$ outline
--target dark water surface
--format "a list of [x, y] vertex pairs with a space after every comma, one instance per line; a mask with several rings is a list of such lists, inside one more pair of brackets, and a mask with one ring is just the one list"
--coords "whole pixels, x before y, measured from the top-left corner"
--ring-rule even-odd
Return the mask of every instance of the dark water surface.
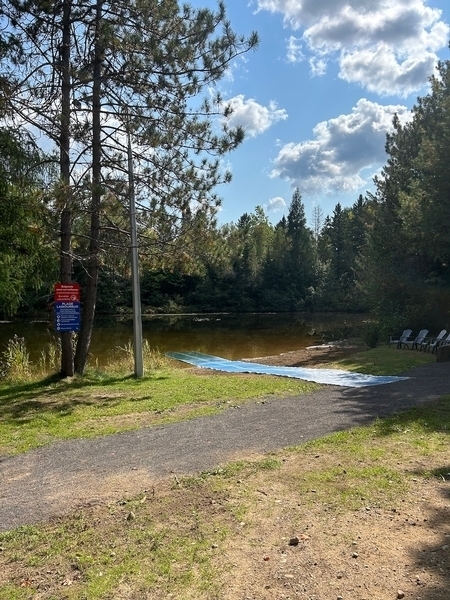
[[[324, 341], [348, 337], [356, 334], [365, 317], [361, 315], [317, 314], [310, 315], [298, 314], [200, 314], [198, 315], [170, 315], [146, 317], [143, 320], [143, 335], [152, 348], [164, 353], [168, 351], [196, 351], [231, 359], [252, 358], [277, 354], [298, 349]], [[107, 319], [98, 319], [93, 334], [91, 349], [92, 359], [101, 365], [106, 363], [109, 357], [132, 340], [132, 320], [112, 317]], [[57, 336], [50, 323], [43, 321], [16, 321], [0, 323], [0, 352], [4, 349], [6, 342], [15, 335], [24, 338], [32, 360], [38, 360], [41, 349], [47, 344], [55, 340]]]

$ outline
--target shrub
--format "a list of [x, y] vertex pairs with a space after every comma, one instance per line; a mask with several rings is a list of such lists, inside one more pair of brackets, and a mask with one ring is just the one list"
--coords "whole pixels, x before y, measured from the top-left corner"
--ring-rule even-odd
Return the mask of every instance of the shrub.
[[379, 322], [375, 321], [368, 321], [363, 328], [362, 333], [362, 338], [365, 343], [371, 348], [377, 347], [379, 343], [382, 336], [382, 327]]

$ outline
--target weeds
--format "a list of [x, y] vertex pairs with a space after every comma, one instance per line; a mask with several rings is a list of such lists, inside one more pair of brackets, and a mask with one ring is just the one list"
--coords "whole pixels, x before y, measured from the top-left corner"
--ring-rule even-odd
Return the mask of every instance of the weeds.
[[[116, 347], [115, 351], [108, 361], [108, 368], [112, 371], [122, 371], [125, 369], [130, 371], [134, 371], [134, 348], [132, 343], [128, 342], [124, 347], [120, 346]], [[170, 361], [162, 354], [158, 351], [151, 348], [147, 340], [143, 340], [143, 355], [144, 369], [150, 371], [162, 369], [168, 366]]]
[[16, 335], [11, 339], [9, 340], [4, 351], [1, 353], [0, 366], [0, 378], [8, 380], [21, 381], [29, 379], [31, 375], [32, 367], [28, 351], [27, 351], [24, 338], [20, 338]]
[[[11, 382], [31, 381], [58, 373], [60, 368], [61, 354], [61, 339], [56, 338], [41, 349], [37, 363], [31, 362], [24, 338], [15, 335], [8, 343], [5, 349], [0, 355], [0, 380]], [[116, 347], [110, 358], [105, 370], [113, 373], [130, 371], [134, 371], [134, 353], [133, 346], [130, 341], [123, 347]], [[151, 348], [147, 340], [143, 341], [143, 353], [144, 367], [147, 372], [168, 368], [170, 360], [158, 351]], [[76, 343], [76, 335], [73, 336], [74, 351]], [[98, 365], [93, 368], [98, 372]]]
[[53, 342], [47, 344], [45, 348], [41, 349], [39, 362], [38, 363], [38, 368], [40, 372], [44, 375], [49, 373], [53, 373], [58, 371], [61, 359], [61, 344], [60, 339], [57, 339]]

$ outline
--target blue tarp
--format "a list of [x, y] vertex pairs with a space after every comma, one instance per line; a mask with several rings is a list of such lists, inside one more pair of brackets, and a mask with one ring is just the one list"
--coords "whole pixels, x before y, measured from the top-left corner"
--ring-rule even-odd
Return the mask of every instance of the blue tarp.
[[290, 377], [318, 383], [350, 387], [361, 387], [392, 383], [407, 379], [407, 377], [383, 376], [375, 376], [335, 369], [318, 369], [295, 367], [289, 367], [273, 366], [244, 361], [233, 361], [196, 352], [168, 352], [167, 356], [199, 367], [235, 373], [254, 373]]

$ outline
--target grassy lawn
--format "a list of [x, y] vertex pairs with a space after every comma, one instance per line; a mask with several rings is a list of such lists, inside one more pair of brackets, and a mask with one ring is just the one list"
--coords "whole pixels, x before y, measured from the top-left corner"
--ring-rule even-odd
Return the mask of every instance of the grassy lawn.
[[[290, 579], [263, 573], [270, 560], [295, 561], [288, 537], [299, 533], [306, 564], [291, 562], [288, 577], [302, 579], [309, 564], [317, 566], [317, 581], [307, 580], [310, 596], [294, 595], [290, 597], [336, 597], [321, 590], [320, 583], [343, 562], [336, 549], [351, 547], [363, 534], [369, 509], [388, 516], [410, 510], [417, 505], [418, 485], [430, 506], [432, 486], [445, 482], [450, 470], [450, 398], [376, 423], [251, 460], [240, 460], [194, 477], [161, 481], [137, 496], [80, 508], [71, 514], [37, 526], [25, 526], [0, 535], [0, 600], [126, 600], [170, 598], [209, 600], [241, 597], [245, 588], [250, 598], [284, 598]], [[50, 378], [0, 386], [0, 454], [17, 453], [58, 439], [100, 435], [215, 412], [226, 406], [269, 396], [308, 393], [319, 386], [289, 379], [249, 375], [225, 375], [214, 372], [175, 368], [167, 363], [141, 380], [115, 373], [90, 372], [85, 378], [60, 381]], [[419, 363], [436, 359], [423, 353], [376, 348], [336, 363], [335, 367], [376, 374], [398, 374]], [[366, 597], [394, 597], [380, 586]], [[386, 558], [386, 570], [393, 559], [389, 540]], [[440, 598], [436, 586], [425, 599]], [[373, 534], [382, 548], [382, 531]], [[359, 587], [369, 570], [357, 576]], [[412, 560], [401, 555], [402, 564]], [[409, 525], [404, 537], [414, 530]]]
[[[214, 371], [178, 368], [170, 361], [159, 360], [156, 368], [146, 370], [147, 376], [138, 380], [120, 371], [102, 371], [90, 369], [85, 377], [60, 381], [52, 377], [28, 381], [4, 383], [0, 385], [0, 455], [20, 453], [62, 439], [100, 436], [215, 413], [230, 405], [256, 400], [266, 397], [305, 394], [317, 389], [318, 385], [288, 378], [245, 374], [226, 374]], [[436, 360], [430, 354], [392, 349], [383, 347], [359, 353], [331, 366], [364, 373], [394, 375], [405, 371], [416, 364]]]
[[414, 351], [406, 349], [397, 349], [393, 347], [389, 348], [387, 345], [375, 348], [365, 352], [361, 352], [340, 361], [332, 366], [338, 367], [347, 370], [376, 375], [397, 375], [403, 373], [417, 365], [434, 362], [436, 361], [436, 355], [424, 352]]

